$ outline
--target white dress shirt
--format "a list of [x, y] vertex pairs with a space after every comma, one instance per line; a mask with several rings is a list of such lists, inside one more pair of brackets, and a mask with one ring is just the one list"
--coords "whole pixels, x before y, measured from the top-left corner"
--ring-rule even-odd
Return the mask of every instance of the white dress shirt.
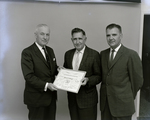
[[[121, 44], [116, 48], [115, 47], [114, 51], [115, 49], [113, 58], [114, 59], [117, 53], [121, 46]], [[109, 57], [109, 59], [112, 53], [112, 51], [114, 49], [111, 48], [110, 47], [110, 52]]]
[[45, 59], [46, 59], [46, 57], [43, 47], [41, 47], [36, 41], [35, 43], [41, 52]]
[[78, 67], [79, 67], [84, 53], [85, 47], [84, 45], [84, 47], [81, 51], [77, 51], [77, 49], [74, 54], [72, 63], [73, 69], [74, 71], [76, 58], [77, 56], [77, 52], [79, 52], [79, 58]]

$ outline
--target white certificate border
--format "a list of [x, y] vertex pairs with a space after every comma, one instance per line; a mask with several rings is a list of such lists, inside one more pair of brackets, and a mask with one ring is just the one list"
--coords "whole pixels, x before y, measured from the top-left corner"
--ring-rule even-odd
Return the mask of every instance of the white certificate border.
[[[77, 86], [78, 88], [76, 90], [71, 90], [66, 88], [59, 87], [59, 85], [57, 83], [58, 82], [58, 79], [60, 77], [60, 75], [62, 75], [62, 72], [66, 72], [68, 71], [76, 74], [79, 74], [80, 73], [80, 75], [83, 79], [86, 73], [86, 71], [80, 71], [79, 69], [77, 72], [76, 70], [72, 70], [72, 69], [60, 69], [60, 71], [59, 72], [58, 75], [56, 76], [54, 83], [53, 83], [56, 86], [56, 88], [61, 90], [68, 91], [68, 92], [78, 93], [79, 90], [81, 86], [81, 81], [80, 84], [78, 84], [78, 86]], [[65, 76], [67, 78], [68, 76]], [[83, 73], [81, 74], [81, 73]], [[81, 75], [82, 75], [82, 76]]]

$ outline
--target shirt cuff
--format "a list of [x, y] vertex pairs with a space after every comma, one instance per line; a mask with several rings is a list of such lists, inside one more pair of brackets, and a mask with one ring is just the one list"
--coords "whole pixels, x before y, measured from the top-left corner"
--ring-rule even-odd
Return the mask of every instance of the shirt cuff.
[[48, 83], [48, 81], [45, 85], [44, 91], [47, 91]]

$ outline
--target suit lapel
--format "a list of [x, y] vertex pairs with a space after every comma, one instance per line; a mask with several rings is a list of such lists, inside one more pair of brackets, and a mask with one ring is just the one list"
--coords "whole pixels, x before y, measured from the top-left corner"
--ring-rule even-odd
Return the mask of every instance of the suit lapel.
[[74, 50], [70, 53], [70, 57], [69, 58], [71, 59], [68, 59], [68, 63], [70, 67], [70, 69], [73, 69], [72, 63], [73, 61], [73, 57], [75, 53], [76, 49], [72, 49]]
[[109, 63], [109, 59], [110, 49], [107, 49], [106, 54], [104, 54], [105, 56], [105, 60], [107, 60], [106, 63], [107, 63], [107, 67], [110, 68]]
[[119, 60], [123, 53], [124, 46], [122, 45], [118, 51], [110, 67], [110, 68], [114, 66], [117, 61]]
[[34, 49], [37, 56], [48, 66], [48, 65], [44, 57], [39, 49], [34, 42]]
[[48, 58], [49, 56], [50, 63], [49, 67], [50, 67], [52, 71], [54, 67], [53, 61], [55, 60], [55, 59], [52, 53], [47, 47], [46, 45], [46, 48], [48, 52]]
[[89, 49], [86, 45], [83, 55], [79, 68], [79, 70], [83, 68], [82, 67], [86, 61], [87, 57], [88, 59], [88, 55], [89, 51], [88, 53]]

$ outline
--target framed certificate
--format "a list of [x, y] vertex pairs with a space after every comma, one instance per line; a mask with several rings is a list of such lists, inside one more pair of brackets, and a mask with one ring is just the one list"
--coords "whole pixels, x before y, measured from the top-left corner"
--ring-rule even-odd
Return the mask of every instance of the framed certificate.
[[69, 69], [61, 69], [58, 74], [53, 84], [59, 89], [75, 93], [78, 93], [79, 90], [81, 85], [81, 81], [84, 77], [86, 73], [85, 71], [76, 71]]

